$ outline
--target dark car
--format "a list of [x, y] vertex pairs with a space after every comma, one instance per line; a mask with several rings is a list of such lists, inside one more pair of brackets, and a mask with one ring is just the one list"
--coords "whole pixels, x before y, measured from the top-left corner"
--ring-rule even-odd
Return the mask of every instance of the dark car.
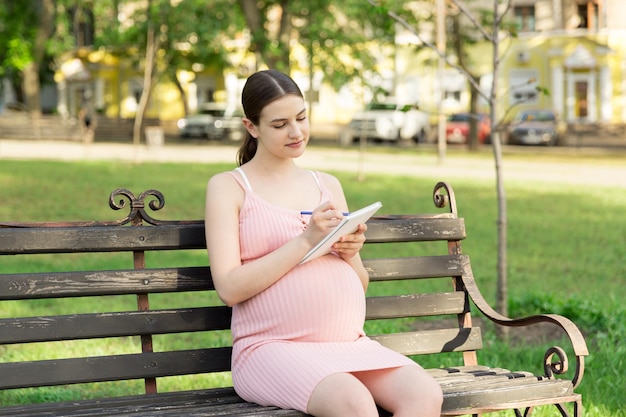
[[207, 135], [210, 139], [227, 140], [231, 140], [238, 141], [243, 139], [246, 132], [246, 130], [242, 120], [244, 115], [242, 110], [234, 108], [236, 109], [226, 109], [221, 113], [215, 116], [212, 122], [207, 129]]
[[450, 115], [446, 123], [446, 142], [450, 144], [464, 144], [468, 143], [470, 124], [470, 120], [475, 117], [477, 121], [478, 138], [480, 143], [490, 143], [491, 135], [491, 123], [489, 117], [483, 114], [479, 114], [475, 115], [470, 113], [457, 113]]
[[243, 112], [239, 109], [234, 107], [230, 107], [220, 103], [204, 103], [199, 109], [197, 113], [191, 115], [178, 121], [178, 125], [180, 136], [185, 138], [194, 136], [205, 137], [212, 139], [223, 139], [240, 140], [244, 138], [245, 128], [242, 122]]
[[508, 144], [531, 145], [544, 145], [551, 146], [564, 144], [565, 139], [566, 127], [565, 123], [559, 119], [557, 113], [551, 110], [526, 110], [520, 112], [509, 126], [508, 131]]

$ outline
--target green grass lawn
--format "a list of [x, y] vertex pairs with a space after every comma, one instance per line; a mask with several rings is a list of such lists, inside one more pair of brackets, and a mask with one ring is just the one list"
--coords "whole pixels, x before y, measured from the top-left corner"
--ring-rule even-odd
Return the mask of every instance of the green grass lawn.
[[[515, 317], [541, 312], [555, 312], [572, 318], [587, 334], [591, 354], [587, 359], [585, 376], [581, 388], [587, 417], [626, 416], [623, 407], [626, 348], [620, 343], [626, 328], [626, 309], [621, 305], [626, 296], [626, 193], [609, 188], [512, 183], [507, 183], [509, 240], [508, 253], [510, 315]], [[153, 216], [160, 219], [199, 219], [203, 217], [205, 184], [211, 174], [228, 169], [233, 165], [167, 164], [107, 162], [0, 161], [0, 222], [42, 221], [109, 220], [124, 218], [129, 211], [113, 212], [108, 205], [109, 192], [117, 188], [127, 188], [136, 194], [148, 189], [157, 189], [165, 195], [166, 205]], [[463, 251], [471, 256], [474, 273], [485, 298], [493, 304], [496, 292], [497, 205], [493, 183], [467, 180], [453, 182], [460, 216], [465, 217], [468, 235]], [[381, 213], [436, 212], [432, 202], [433, 180], [369, 174], [365, 182], [357, 182], [352, 174], [334, 173], [341, 179], [351, 208], [358, 208], [379, 199], [384, 203]], [[478, 354], [482, 363], [517, 369], [533, 367], [539, 373], [545, 346], [522, 344], [518, 347], [510, 347], [487, 335], [486, 348]], [[90, 299], [72, 300], [72, 305], [49, 301], [29, 305], [27, 313], [19, 303], [0, 302], [0, 316], [48, 314], [89, 310]], [[77, 269], [93, 267], [78, 257], [43, 256], [25, 266], [19, 257], [0, 257], [1, 271], [37, 271], [71, 264]], [[44, 390], [32, 396], [23, 390], [0, 393], [0, 404], [87, 397], [94, 386]], [[157, 297], [153, 306], [160, 309], [175, 304], [194, 305], [219, 302], [198, 294], [181, 297]], [[106, 353], [109, 349], [124, 352], [126, 339], [88, 345], [66, 345], [69, 352]], [[147, 262], [199, 264], [207, 262], [202, 250], [183, 255], [165, 253]], [[161, 385], [179, 388], [192, 387], [201, 376], [194, 379], [169, 378]], [[120, 393], [141, 388], [139, 383], [110, 383], [111, 391]], [[98, 261], [112, 266], [128, 267], [128, 259], [110, 255]], [[217, 340], [207, 341], [184, 335], [182, 343], [227, 343], [228, 335], [221, 335]], [[0, 347], [0, 360], [13, 360], [21, 354], [10, 347]], [[420, 358], [427, 367], [437, 367], [452, 359], [437, 357]], [[120, 298], [110, 305], [112, 309], [131, 309], [133, 300]], [[200, 384], [228, 385], [230, 377], [226, 374], [210, 381], [200, 380]], [[387, 255], [373, 245], [363, 255]], [[556, 415], [552, 409], [540, 409], [534, 415]]]

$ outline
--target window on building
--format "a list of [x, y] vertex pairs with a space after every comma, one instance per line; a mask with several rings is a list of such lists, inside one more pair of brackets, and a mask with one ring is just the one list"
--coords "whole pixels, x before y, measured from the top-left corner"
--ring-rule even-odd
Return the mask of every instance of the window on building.
[[520, 32], [531, 32], [536, 30], [535, 10], [535, 6], [516, 6], [514, 9], [515, 24]]
[[510, 103], [513, 104], [519, 103], [520, 104], [532, 104], [538, 102], [537, 80], [538, 78], [538, 74], [536, 70], [513, 70], [510, 74], [509, 79]]
[[214, 88], [210, 87], [198, 86], [196, 97], [197, 101], [198, 104], [214, 102], [215, 100], [215, 92]]
[[444, 72], [442, 82], [442, 87], [441, 92], [443, 101], [450, 106], [455, 106], [461, 105], [462, 93], [467, 90], [467, 81], [463, 75], [457, 71], [449, 70]]
[[593, 1], [589, 1], [585, 3], [578, 5], [578, 12], [577, 12], [579, 20], [578, 28], [587, 29], [591, 29], [598, 28], [598, 5]]
[[461, 91], [455, 90], [456, 91], [446, 90], [444, 92], [444, 99], [446, 100], [450, 100], [459, 101], [460, 103], [461, 97]]

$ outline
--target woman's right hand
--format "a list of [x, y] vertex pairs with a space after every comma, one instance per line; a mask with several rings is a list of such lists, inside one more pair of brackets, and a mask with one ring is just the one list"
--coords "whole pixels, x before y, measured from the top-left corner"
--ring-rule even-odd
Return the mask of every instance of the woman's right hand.
[[309, 222], [307, 228], [302, 234], [313, 247], [318, 243], [334, 228], [339, 224], [343, 217], [343, 213], [331, 201], [327, 201], [315, 208], [310, 216]]

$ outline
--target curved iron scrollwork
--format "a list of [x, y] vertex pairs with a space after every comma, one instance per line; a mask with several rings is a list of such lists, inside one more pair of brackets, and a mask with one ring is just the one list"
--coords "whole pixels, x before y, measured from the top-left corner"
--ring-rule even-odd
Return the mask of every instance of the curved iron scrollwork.
[[[544, 356], [544, 368], [545, 376], [552, 379], [554, 375], [562, 375], [566, 373], [568, 369], [568, 358], [566, 352], [562, 348], [558, 347], [550, 347], [546, 352]], [[556, 355], [557, 359], [554, 360]]]
[[[456, 217], [458, 213], [456, 203], [454, 192], [451, 186], [446, 182], [438, 182], [435, 186], [433, 192], [433, 198], [435, 206], [439, 208], [445, 208], [449, 203], [450, 207], [450, 212]], [[445, 194], [441, 193], [444, 189]]]
[[[165, 204], [165, 200], [163, 195], [160, 191], [151, 189], [144, 191], [136, 197], [129, 189], [120, 188], [115, 190], [110, 194], [109, 201], [109, 206], [114, 210], [119, 210], [126, 207], [127, 201], [130, 202], [130, 213], [123, 219], [118, 222], [122, 225], [131, 222], [134, 224], [144, 222], [154, 225], [167, 222], [154, 219], [148, 214], [145, 209], [146, 204], [145, 200], [150, 197], [154, 198], [148, 202], [148, 206], [152, 211], [157, 211], [163, 208]], [[119, 197], [124, 197], [117, 200], [115, 200]]]

